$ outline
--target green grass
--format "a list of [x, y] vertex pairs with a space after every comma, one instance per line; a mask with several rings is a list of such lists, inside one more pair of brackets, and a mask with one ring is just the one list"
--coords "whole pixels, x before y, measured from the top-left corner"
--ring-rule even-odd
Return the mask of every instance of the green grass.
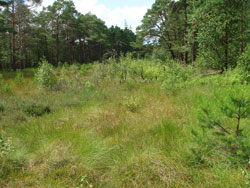
[[[209, 165], [193, 165], [191, 156], [192, 137], [191, 130], [198, 129], [197, 113], [204, 97], [209, 100], [213, 98], [210, 91], [214, 90], [214, 85], [209, 85], [189, 87], [172, 92], [165, 91], [158, 82], [140, 83], [135, 84], [121, 83], [117, 81], [111, 82], [103, 80], [96, 84], [94, 89], [86, 90], [44, 91], [37, 88], [30, 77], [32, 73], [28, 71], [25, 75], [25, 85], [17, 85], [14, 80], [15, 76], [11, 73], [4, 73], [5, 82], [10, 86], [11, 94], [2, 93], [0, 104], [4, 104], [4, 111], [0, 113], [0, 126], [5, 136], [11, 138], [14, 149], [7, 158], [5, 165], [1, 164], [0, 186], [10, 188], [23, 187], [27, 188], [32, 187], [60, 188], [65, 187], [91, 187], [109, 188], [113, 187], [122, 188], [132, 187], [137, 188], [157, 188], [161, 187], [178, 188], [188, 187], [193, 188], [227, 188], [246, 187], [244, 178], [241, 174], [242, 167], [233, 166], [219, 157], [210, 158]], [[51, 113], [45, 114], [40, 117], [33, 117], [23, 112], [23, 106], [33, 102], [50, 105]], [[131, 111], [125, 100], [130, 99], [139, 99]]]

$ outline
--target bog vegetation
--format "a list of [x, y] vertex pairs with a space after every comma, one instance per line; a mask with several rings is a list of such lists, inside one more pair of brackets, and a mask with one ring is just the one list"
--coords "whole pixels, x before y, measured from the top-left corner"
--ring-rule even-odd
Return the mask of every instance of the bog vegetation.
[[[0, 21], [1, 25], [0, 45], [0, 187], [39, 187], [106, 188], [115, 187], [156, 188], [160, 187], [179, 188], [224, 188], [249, 187], [250, 133], [250, 42], [250, 12], [248, 0], [217, 0], [205, 1], [183, 0], [176, 1], [166, 0], [156, 0], [143, 19], [135, 35], [130, 28], [106, 27], [105, 23], [92, 14], [83, 15], [77, 12], [71, 0], [56, 0], [52, 6], [46, 7], [39, 13], [34, 12], [25, 1], [1, 1]], [[40, 1], [31, 1], [35, 5]]]

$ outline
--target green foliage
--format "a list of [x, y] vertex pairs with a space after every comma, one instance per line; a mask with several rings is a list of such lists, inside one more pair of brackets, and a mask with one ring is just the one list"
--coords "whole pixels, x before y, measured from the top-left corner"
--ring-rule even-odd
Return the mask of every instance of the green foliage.
[[23, 108], [23, 111], [28, 115], [38, 117], [43, 115], [46, 114], [50, 113], [51, 111], [50, 107], [47, 105], [45, 105], [32, 103], [27, 105], [26, 104]]
[[4, 105], [0, 103], [0, 113], [4, 112], [5, 110], [5, 109]]
[[[203, 102], [202, 110], [200, 111], [198, 116], [199, 120], [202, 130], [202, 134], [196, 131], [193, 131], [196, 145], [196, 148], [192, 150], [199, 162], [204, 162], [204, 158], [208, 159], [211, 155], [218, 155], [226, 157], [233, 163], [246, 163], [250, 156], [250, 144], [249, 140], [250, 138], [249, 133], [250, 129], [243, 125], [244, 129], [241, 129], [242, 125], [241, 124], [244, 118], [249, 118], [250, 108], [250, 99], [248, 95], [249, 91], [243, 86], [238, 86], [229, 90], [221, 89], [219, 92], [215, 94], [214, 101], [209, 101], [205, 106]], [[235, 122], [236, 123], [230, 123], [234, 126], [229, 127], [226, 122]], [[202, 157], [200, 155], [206, 155]]]
[[89, 176], [85, 175], [81, 177], [80, 181], [80, 185], [75, 188], [93, 188], [92, 182], [91, 184], [88, 180], [88, 177]]
[[171, 62], [165, 68], [165, 75], [164, 75], [162, 87], [165, 89], [172, 90], [176, 90], [185, 87], [185, 84], [189, 82], [191, 77], [191, 74], [193, 74], [192, 69], [193, 68], [183, 67], [173, 62]]
[[218, 143], [218, 139], [213, 139], [213, 135], [209, 134], [210, 133], [205, 130], [203, 130], [201, 134], [197, 131], [193, 130], [192, 133], [192, 144], [190, 145], [191, 155], [187, 157], [189, 162], [193, 167], [193, 165], [198, 167], [203, 166], [212, 166], [214, 161], [210, 159], [213, 158], [211, 157], [218, 158], [220, 157], [220, 148]]
[[92, 67], [92, 64], [85, 64], [81, 65], [81, 74], [83, 74], [85, 76], [89, 73]]
[[11, 1], [5, 1], [1, 0], [0, 2], [0, 6], [7, 6], [11, 4], [13, 2]]
[[248, 43], [248, 45], [245, 49], [245, 50], [241, 56], [240, 57], [238, 61], [238, 67], [236, 67], [240, 70], [238, 70], [240, 75], [241, 75], [241, 81], [244, 82], [250, 83], [250, 62], [249, 64], [250, 60], [250, 46]]
[[153, 49], [152, 56], [153, 59], [158, 59], [164, 62], [165, 61], [168, 59], [168, 54], [165, 48], [161, 47], [162, 48], [157, 48], [157, 47]]
[[[242, 174], [246, 181], [246, 186], [247, 184], [248, 188], [250, 188], [250, 176], [248, 172], [246, 171], [248, 170], [244, 170], [243, 169]], [[249, 163], [250, 165], [250, 162]]]
[[89, 81], [88, 80], [85, 84], [85, 89], [87, 90], [91, 90], [96, 86], [94, 84]]
[[11, 139], [6, 137], [7, 136], [4, 136], [3, 132], [1, 132], [0, 137], [0, 161], [1, 165], [0, 169], [1, 169], [0, 173], [1, 176], [4, 175], [4, 169], [9, 156], [13, 151], [14, 149], [13, 144]]
[[[142, 23], [137, 29], [137, 37], [139, 42], [144, 46], [145, 51], [148, 45], [152, 45], [156, 48], [153, 51], [153, 56], [162, 60], [165, 60], [167, 57], [180, 60], [179, 54], [184, 52], [184, 43], [183, 39], [185, 34], [183, 26], [183, 18], [184, 6], [183, 1], [160, 0], [156, 0], [152, 6], [146, 13], [142, 21]], [[179, 38], [179, 40], [175, 39]]]
[[250, 99], [248, 91], [246, 91], [244, 90], [244, 86], [235, 86], [235, 87], [228, 96], [225, 96], [223, 102], [222, 100], [221, 107], [222, 111], [226, 116], [230, 118], [234, 118], [238, 119], [239, 122], [241, 119], [250, 117]]
[[123, 104], [129, 111], [134, 113], [137, 112], [140, 106], [140, 102], [138, 98], [130, 97], [126, 97], [123, 102]]
[[3, 75], [1, 73], [0, 76], [0, 86], [1, 88], [4, 83]]
[[11, 95], [13, 94], [13, 92], [9, 84], [6, 83], [3, 78], [2, 74], [0, 74], [0, 94]]
[[127, 54], [128, 52], [132, 52], [134, 49], [131, 44], [131, 43], [136, 41], [136, 35], [132, 32], [134, 31], [130, 30], [126, 25], [126, 29], [122, 29], [117, 26], [111, 26], [109, 29], [108, 37], [109, 37], [111, 49], [106, 54], [105, 53], [106, 57], [110, 57], [117, 58], [118, 56]]
[[128, 56], [124, 56], [118, 61], [112, 58], [106, 61], [106, 64], [101, 64], [99, 63], [94, 65], [94, 73], [96, 78], [94, 79], [99, 80], [100, 80], [104, 78], [109, 80], [110, 81], [116, 78], [122, 83], [126, 83], [127, 81], [138, 82], [148, 82], [158, 80], [161, 78], [164, 73], [164, 66], [163, 66], [161, 61], [157, 60], [152, 61], [148, 60], [137, 60], [132, 58], [130, 53], [126, 55]]
[[37, 71], [35, 75], [35, 79], [36, 81], [39, 85], [40, 86], [45, 89], [54, 89], [57, 84], [57, 77], [55, 73], [55, 71], [52, 65], [48, 63], [45, 59], [42, 59], [41, 62], [41, 64]]
[[13, 150], [13, 147], [11, 139], [9, 138], [4, 137], [2, 133], [0, 135], [0, 159], [2, 160], [6, 158]]
[[84, 88], [84, 81], [80, 66], [78, 65], [72, 65], [70, 66], [66, 67], [68, 68], [63, 67], [57, 70], [58, 80], [58, 81], [56, 89], [61, 90], [82, 90], [80, 89]]
[[15, 80], [15, 83], [18, 85], [23, 85], [24, 83], [25, 82], [23, 73], [19, 70], [17, 73]]

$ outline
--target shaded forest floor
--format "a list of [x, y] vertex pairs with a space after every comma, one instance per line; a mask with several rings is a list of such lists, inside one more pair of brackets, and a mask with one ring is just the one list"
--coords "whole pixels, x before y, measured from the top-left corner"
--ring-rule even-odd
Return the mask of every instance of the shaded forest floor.
[[211, 91], [218, 85], [210, 85], [193, 86], [173, 91], [164, 90], [159, 82], [141, 82], [135, 83], [101, 80], [98, 84], [82, 89], [73, 89], [58, 91], [44, 91], [34, 86], [31, 69], [24, 74], [24, 82], [14, 79], [15, 75], [3, 73], [5, 88], [0, 95], [4, 109], [0, 114], [0, 124], [4, 137], [10, 139], [11, 150], [1, 166], [0, 186], [4, 188], [29, 187], [63, 188], [92, 187], [109, 188], [113, 187], [122, 188], [134, 187], [143, 188], [161, 187], [178, 188], [188, 187], [193, 188], [226, 188], [247, 187], [245, 180], [241, 173], [242, 167], [233, 166], [227, 162], [221, 163], [218, 158], [212, 156], [209, 163], [195, 165], [190, 148], [192, 144], [192, 136], [191, 131], [198, 126], [197, 117], [201, 98], [212, 99]]

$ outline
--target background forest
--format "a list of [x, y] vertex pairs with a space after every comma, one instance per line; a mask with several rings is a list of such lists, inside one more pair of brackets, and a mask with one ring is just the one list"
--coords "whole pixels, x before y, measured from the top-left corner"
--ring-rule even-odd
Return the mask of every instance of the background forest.
[[1, 63], [0, 69], [20, 69], [37, 66], [39, 61], [43, 57], [53, 65], [57, 66], [66, 62], [69, 64], [79, 63], [81, 64], [123, 55], [129, 52], [133, 52], [133, 57], [154, 57], [163, 60], [167, 58], [180, 61], [183, 64], [201, 64], [210, 68], [219, 69], [223, 70], [237, 65], [237, 61], [240, 56], [249, 42], [250, 38], [249, 13], [249, 0], [182, 0], [178, 1], [164, 0], [157, 0], [147, 12], [137, 30], [136, 34], [126, 25], [124, 30], [116, 26], [108, 28], [103, 21], [90, 13], [84, 15], [76, 11], [73, 1], [61, 0], [55, 1], [52, 6], [46, 7], [39, 13], [34, 11], [34, 7], [41, 2], [38, 1], [28, 2], [21, 0], [15, 0], [11, 2], [2, 2], [1, 19], [1, 34], [0, 39], [1, 47], [0, 51]]

